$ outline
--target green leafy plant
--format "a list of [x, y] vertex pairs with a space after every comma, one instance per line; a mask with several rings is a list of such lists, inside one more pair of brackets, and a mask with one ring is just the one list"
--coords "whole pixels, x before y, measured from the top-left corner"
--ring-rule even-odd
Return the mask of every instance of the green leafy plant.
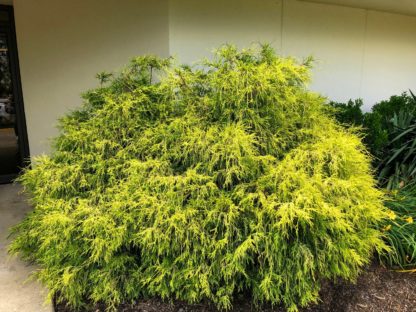
[[372, 113], [376, 113], [382, 116], [382, 121], [387, 127], [391, 127], [391, 119], [401, 111], [412, 110], [413, 112], [416, 108], [416, 103], [413, 96], [411, 91], [408, 92], [410, 93], [404, 92], [400, 95], [393, 95], [387, 100], [382, 101], [376, 104], [372, 108]]
[[368, 129], [365, 141], [369, 147], [373, 155], [379, 159], [379, 162], [389, 156], [390, 150], [389, 146], [391, 141], [397, 134], [397, 124], [393, 124], [395, 119], [402, 112], [416, 112], [416, 101], [413, 99], [411, 91], [409, 91], [410, 95], [405, 92], [400, 95], [391, 96], [388, 100], [382, 101], [374, 105], [371, 112], [365, 114], [364, 127]]
[[346, 103], [336, 102], [330, 102], [329, 104], [332, 109], [333, 107], [332, 113], [336, 120], [346, 127], [348, 128], [353, 127], [359, 127], [363, 135], [363, 139], [365, 144], [375, 158], [376, 166], [379, 160], [376, 158], [384, 156], [384, 150], [388, 144], [389, 140], [388, 136], [389, 131], [386, 124], [391, 122], [378, 112], [368, 112], [366, 113], [362, 111], [363, 102], [361, 98], [356, 100], [350, 100]]
[[386, 221], [384, 227], [388, 244], [392, 247], [391, 252], [383, 254], [383, 261], [387, 263], [391, 267], [403, 269], [412, 270], [416, 268], [416, 208], [416, 184], [411, 184], [399, 190], [392, 191], [389, 199], [386, 204], [392, 212], [390, 216], [390, 220]]
[[379, 165], [380, 170], [379, 181], [389, 189], [401, 188], [403, 186], [413, 182], [416, 175], [416, 119], [413, 111], [400, 111], [392, 120], [394, 130], [392, 133], [393, 138], [389, 144], [385, 154], [387, 155]]
[[[270, 47], [238, 51], [230, 45], [219, 49], [213, 58], [194, 68], [172, 64], [172, 60], [162, 60], [152, 57], [138, 57], [118, 76], [106, 77], [102, 87], [85, 93], [85, 106], [61, 119], [61, 134], [55, 141], [53, 155], [40, 157], [20, 178], [35, 208], [24, 221], [13, 229], [14, 240], [10, 250], [38, 264], [40, 268], [36, 275], [59, 300], [66, 300], [71, 306], [79, 307], [89, 302], [103, 302], [112, 310], [120, 303], [146, 296], [157, 296], [194, 302], [209, 299], [222, 309], [230, 308], [235, 294], [249, 293], [255, 303], [283, 304], [291, 311], [317, 301], [321, 280], [341, 278], [354, 280], [375, 251], [385, 248], [378, 225], [386, 217], [382, 193], [375, 188], [369, 158], [358, 136], [338, 125], [328, 114], [324, 99], [306, 88], [309, 77], [309, 61], [298, 63], [293, 59], [278, 57]], [[157, 72], [160, 79], [151, 79]]]
[[354, 125], [357, 126], [362, 126], [364, 122], [364, 114], [361, 108], [363, 104], [362, 98], [355, 100], [350, 100], [346, 103], [338, 102], [330, 102], [329, 105], [334, 108], [333, 113], [336, 119], [343, 124], [350, 126]]
[[[408, 129], [414, 121], [414, 114], [416, 111], [416, 98], [410, 89], [408, 93], [403, 93], [398, 96], [391, 96], [389, 99], [376, 104], [372, 108], [371, 112], [363, 112], [361, 109], [363, 103], [360, 99], [343, 103], [330, 102], [330, 106], [334, 109], [332, 113], [338, 122], [347, 127], [360, 127], [364, 142], [368, 149], [374, 157], [373, 165], [377, 168], [380, 174], [379, 178], [381, 186], [391, 185], [393, 180], [395, 181], [400, 180], [400, 174], [411, 171], [409, 163], [402, 163], [403, 158], [397, 157], [396, 152], [411, 138], [411, 134], [405, 135], [412, 130]], [[407, 146], [402, 148], [408, 150]]]
[[416, 96], [410, 89], [409, 92], [412, 98], [414, 103], [416, 103]]

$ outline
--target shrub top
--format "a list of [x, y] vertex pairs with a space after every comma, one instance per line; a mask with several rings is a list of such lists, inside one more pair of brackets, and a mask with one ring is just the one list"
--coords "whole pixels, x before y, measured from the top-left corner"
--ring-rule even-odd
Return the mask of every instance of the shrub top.
[[[201, 67], [176, 66], [168, 59], [163, 60], [149, 56], [135, 58], [121, 74], [115, 77], [104, 73], [100, 75], [102, 86], [85, 94], [85, 105], [60, 120], [61, 134], [55, 141], [53, 155], [37, 158], [36, 166], [27, 170], [20, 180], [30, 194], [35, 206], [34, 212], [14, 230], [16, 236], [11, 249], [42, 266], [38, 276], [49, 288], [50, 292], [78, 307], [87, 301], [104, 302], [113, 308], [121, 302], [145, 296], [182, 299], [191, 302], [210, 299], [220, 308], [230, 308], [233, 296], [247, 291], [256, 303], [283, 304], [292, 311], [317, 299], [321, 279], [338, 277], [354, 279], [363, 265], [368, 262], [375, 248], [384, 247], [375, 225], [384, 217], [380, 192], [375, 188], [368, 157], [358, 137], [337, 125], [325, 111], [324, 98], [305, 89], [309, 78], [309, 61], [299, 64], [294, 59], [278, 57], [268, 45], [258, 50], [237, 51], [232, 45], [219, 48], [212, 60], [204, 60]], [[154, 81], [155, 72], [161, 75]]]

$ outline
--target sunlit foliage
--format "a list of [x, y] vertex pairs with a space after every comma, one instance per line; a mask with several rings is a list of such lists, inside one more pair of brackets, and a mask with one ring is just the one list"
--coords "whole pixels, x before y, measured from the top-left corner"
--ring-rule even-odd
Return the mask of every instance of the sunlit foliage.
[[194, 67], [174, 65], [170, 59], [164, 60], [152, 57], [138, 57], [119, 75], [99, 74], [101, 87], [86, 93], [83, 107], [60, 120], [61, 134], [55, 141], [53, 154], [36, 159], [35, 165], [20, 178], [34, 205], [34, 211], [12, 231], [15, 238], [10, 250], [41, 266], [37, 276], [59, 300], [65, 299], [76, 308], [87, 302], [105, 302], [110, 310], [123, 302], [151, 296], [195, 302], [207, 299], [224, 309], [230, 308], [236, 293], [249, 293], [255, 303], [283, 304], [291, 311], [317, 300], [321, 282], [325, 278], [354, 280], [362, 266], [369, 262], [374, 250], [384, 247], [377, 225], [385, 216], [381, 193], [375, 188], [369, 159], [359, 138], [336, 124], [326, 112], [323, 97], [308, 91], [310, 59], [301, 64], [290, 58], [281, 58], [269, 47], [239, 51], [230, 45], [219, 49], [211, 60], [206, 60]]

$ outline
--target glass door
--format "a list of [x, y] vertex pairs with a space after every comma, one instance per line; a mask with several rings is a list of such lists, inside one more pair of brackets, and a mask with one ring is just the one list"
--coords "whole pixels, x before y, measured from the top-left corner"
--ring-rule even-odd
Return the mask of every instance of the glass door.
[[0, 183], [9, 182], [18, 174], [24, 164], [25, 160], [28, 156], [27, 140], [22, 97], [20, 85], [20, 76], [18, 70], [17, 50], [14, 30], [13, 11], [11, 6], [0, 6]]

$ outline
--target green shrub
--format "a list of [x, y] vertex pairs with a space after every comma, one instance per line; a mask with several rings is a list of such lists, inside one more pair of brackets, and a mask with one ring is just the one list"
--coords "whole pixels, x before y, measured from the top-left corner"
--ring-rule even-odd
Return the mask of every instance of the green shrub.
[[416, 102], [411, 95], [405, 92], [400, 95], [391, 96], [388, 100], [382, 101], [373, 106], [371, 112], [365, 114], [364, 123], [364, 128], [368, 129], [366, 139], [365, 137], [365, 142], [372, 152], [380, 161], [387, 157], [391, 156], [389, 147], [391, 139], [392, 141], [396, 135], [397, 126], [394, 123], [394, 118], [402, 112], [416, 112]]
[[362, 107], [363, 103], [362, 99], [357, 99], [355, 100], [350, 100], [346, 103], [338, 102], [330, 102], [329, 104], [332, 109], [333, 107], [332, 114], [336, 120], [346, 127], [360, 127], [363, 135], [363, 141], [371, 153], [371, 154], [375, 156], [374, 162], [375, 167], [379, 165], [380, 157], [384, 157], [384, 152], [389, 141], [389, 128], [393, 127], [386, 127], [386, 123], [390, 125], [390, 120], [393, 116], [386, 118], [378, 112], [363, 112]]
[[415, 112], [409, 111], [401, 111], [392, 119], [393, 129], [391, 135], [392, 138], [386, 148], [385, 155], [386, 155], [379, 165], [380, 170], [379, 179], [380, 183], [390, 189], [397, 189], [409, 184], [413, 183], [416, 176], [416, 117]]
[[[20, 178], [35, 207], [34, 211], [12, 231], [15, 237], [10, 250], [41, 266], [36, 275], [59, 298], [78, 308], [86, 302], [104, 302], [111, 310], [121, 302], [151, 296], [196, 302], [209, 298], [220, 308], [230, 309], [234, 295], [248, 292], [255, 303], [283, 304], [291, 311], [317, 301], [321, 280], [340, 278], [354, 280], [362, 266], [369, 262], [374, 250], [385, 248], [378, 226], [386, 214], [382, 204], [382, 193], [375, 188], [369, 159], [359, 138], [336, 124], [328, 115], [323, 97], [307, 91], [305, 84], [309, 79], [309, 62], [300, 64], [290, 58], [280, 58], [268, 47], [238, 52], [234, 47], [226, 46], [218, 50], [214, 59], [194, 68], [172, 65], [170, 61], [149, 57], [138, 57], [117, 77], [106, 74], [101, 87], [86, 93], [84, 106], [60, 120], [61, 134], [55, 141], [53, 155], [38, 158], [35, 165]], [[155, 72], [160, 72], [158, 82], [151, 82]]]
[[[332, 114], [340, 123], [347, 127], [360, 127], [364, 138], [363, 140], [368, 149], [374, 157], [373, 165], [378, 169], [379, 173], [380, 185], [385, 186], [392, 179], [400, 175], [403, 170], [403, 166], [397, 161], [392, 162], [391, 158], [404, 142], [404, 138], [396, 139], [409, 125], [404, 128], [403, 121], [408, 120], [413, 122], [416, 110], [416, 98], [413, 93], [409, 89], [409, 94], [405, 92], [400, 95], [392, 96], [387, 100], [382, 101], [376, 104], [372, 107], [371, 112], [363, 112], [361, 109], [363, 103], [361, 99], [344, 103], [331, 102], [329, 103], [333, 110]], [[397, 170], [391, 168], [398, 168], [402, 168]], [[388, 168], [385, 168], [388, 162]]]
[[408, 92], [410, 93], [404, 92], [400, 95], [395, 95], [391, 96], [388, 100], [385, 100], [375, 104], [372, 108], [372, 113], [379, 114], [382, 118], [382, 123], [387, 127], [391, 127], [391, 119], [397, 114], [401, 111], [412, 110], [413, 112], [416, 108], [416, 103], [411, 91]]
[[330, 102], [329, 105], [334, 108], [333, 113], [337, 121], [347, 126], [362, 126], [364, 122], [364, 114], [361, 108], [363, 104], [362, 98], [355, 100], [350, 100], [346, 103], [338, 102]]
[[416, 184], [411, 184], [398, 191], [393, 191], [390, 199], [386, 202], [386, 206], [390, 208], [392, 212], [390, 220], [385, 222], [385, 228], [387, 241], [391, 247], [391, 252], [383, 254], [383, 259], [390, 267], [405, 269], [412, 269], [416, 268], [416, 200]]

